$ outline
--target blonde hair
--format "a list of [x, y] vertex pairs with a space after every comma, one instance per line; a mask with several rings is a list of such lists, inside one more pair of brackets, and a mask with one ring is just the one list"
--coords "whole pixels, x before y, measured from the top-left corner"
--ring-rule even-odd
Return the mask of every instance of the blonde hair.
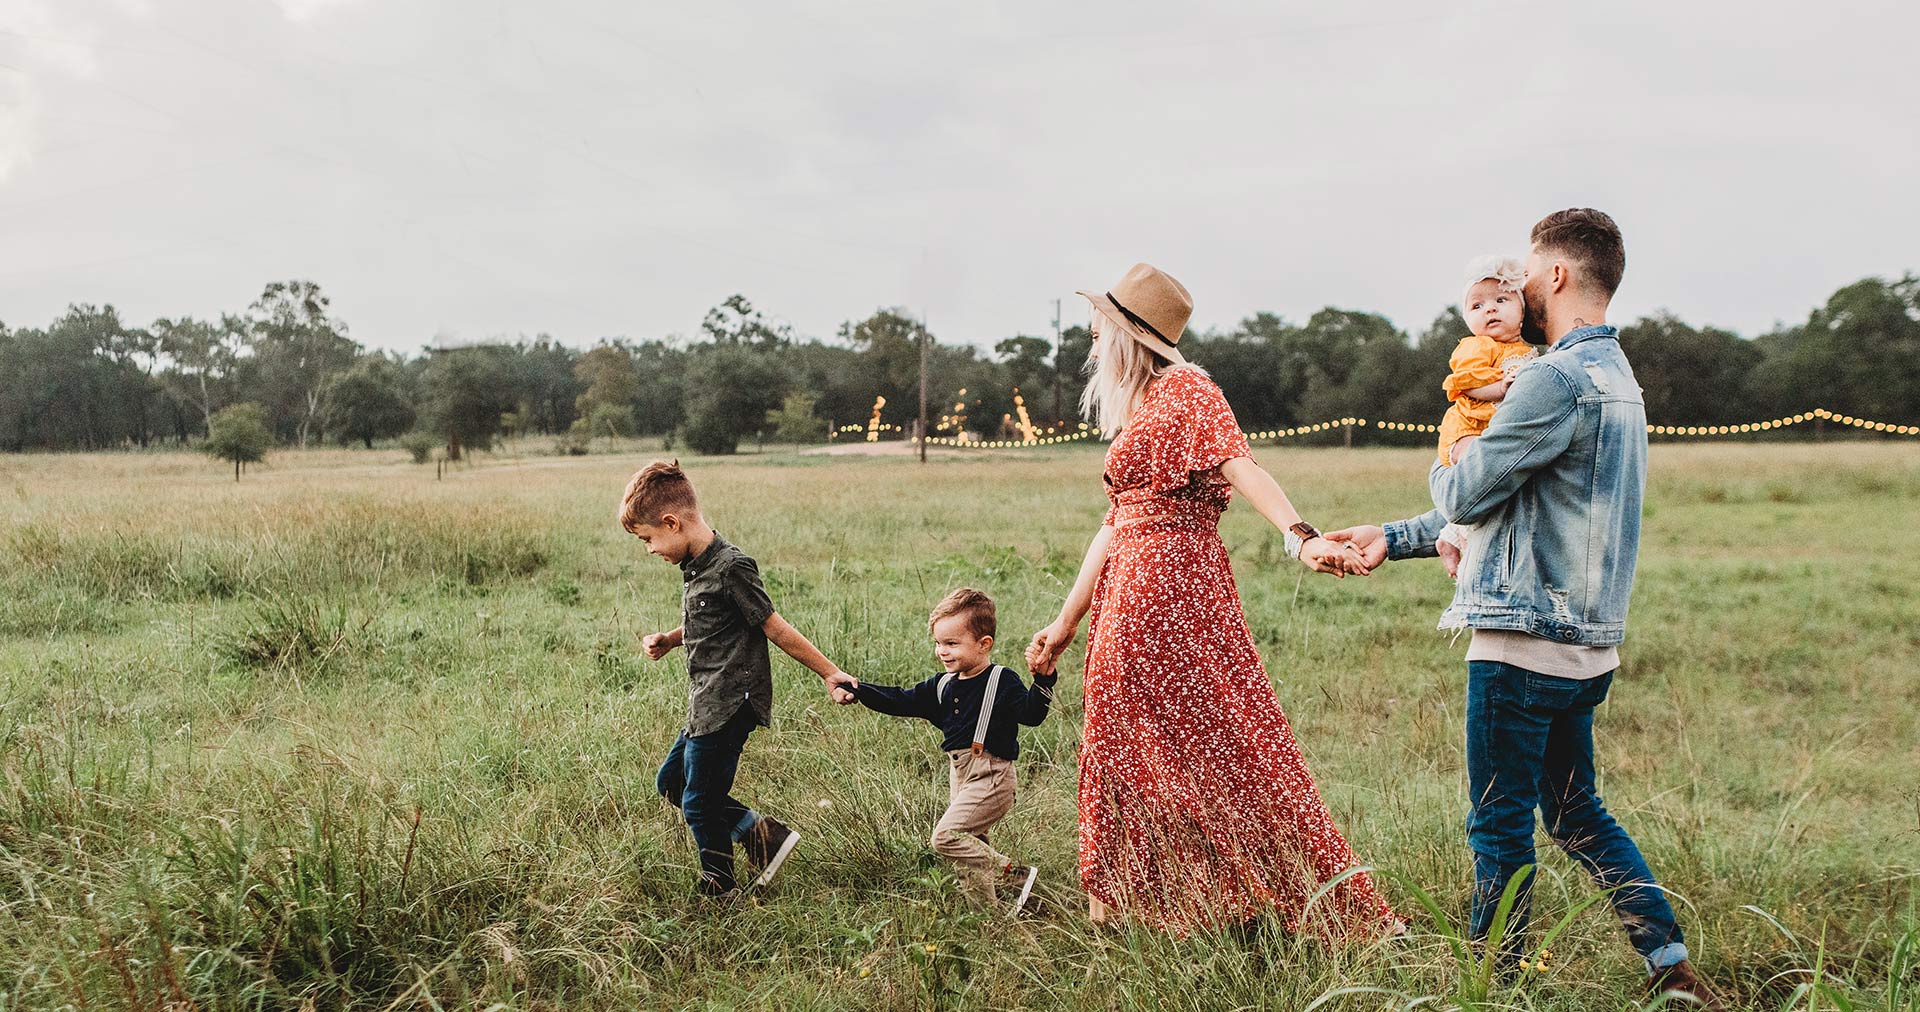
[[965, 615], [967, 629], [976, 639], [994, 636], [997, 629], [996, 607], [994, 601], [984, 592], [968, 587], [961, 587], [951, 592], [932, 609], [928, 621], [929, 631], [939, 620], [956, 615]]
[[1176, 367], [1130, 335], [1118, 324], [1095, 308], [1091, 324], [1095, 338], [1085, 369], [1089, 378], [1079, 404], [1084, 418], [1095, 423], [1104, 435], [1110, 436], [1125, 427], [1139, 407], [1152, 380]]
[[1465, 288], [1462, 292], [1469, 291], [1482, 280], [1495, 280], [1503, 291], [1518, 293], [1523, 290], [1525, 279], [1525, 268], [1523, 263], [1515, 257], [1496, 254], [1485, 254], [1473, 258], [1466, 266]]
[[686, 518], [699, 517], [699, 509], [693, 485], [676, 460], [656, 461], [632, 475], [624, 489], [616, 516], [621, 526], [631, 533], [641, 526], [655, 526], [667, 512]]

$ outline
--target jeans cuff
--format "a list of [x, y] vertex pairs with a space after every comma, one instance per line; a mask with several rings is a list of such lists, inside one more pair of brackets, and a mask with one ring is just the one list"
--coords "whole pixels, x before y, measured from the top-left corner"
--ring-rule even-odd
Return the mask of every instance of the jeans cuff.
[[1689, 956], [1685, 943], [1673, 942], [1665, 945], [1643, 956], [1650, 976], [1659, 971], [1688, 960]]
[[743, 839], [757, 822], [762, 818], [758, 813], [749, 809], [738, 823], [731, 830], [731, 840], [736, 843]]

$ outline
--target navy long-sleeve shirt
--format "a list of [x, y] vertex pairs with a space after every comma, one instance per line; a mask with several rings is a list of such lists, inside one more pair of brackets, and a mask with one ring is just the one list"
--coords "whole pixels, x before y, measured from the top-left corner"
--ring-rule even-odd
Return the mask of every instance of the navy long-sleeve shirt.
[[[864, 706], [889, 715], [929, 720], [944, 731], [943, 750], [950, 751], [971, 749], [991, 668], [972, 678], [947, 677], [945, 672], [906, 688], [860, 683], [854, 692]], [[1038, 726], [1048, 715], [1057, 675], [1035, 675], [1030, 689], [1012, 669], [1003, 667], [984, 745], [986, 751], [1010, 761], [1018, 758], [1018, 725]], [[949, 683], [941, 693], [943, 679]]]

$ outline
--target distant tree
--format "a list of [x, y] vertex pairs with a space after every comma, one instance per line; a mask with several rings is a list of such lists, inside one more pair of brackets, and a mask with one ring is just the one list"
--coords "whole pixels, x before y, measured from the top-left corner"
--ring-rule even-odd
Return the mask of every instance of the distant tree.
[[1920, 417], [1920, 278], [1909, 275], [1894, 283], [1880, 278], [1868, 278], [1838, 290], [1802, 324], [1763, 336], [1758, 342], [1763, 356], [1749, 385], [1768, 414], [1786, 414], [1817, 406], [1874, 419], [1903, 420]]
[[1631, 363], [1642, 393], [1647, 419], [1661, 425], [1710, 425], [1749, 420], [1757, 410], [1750, 391], [1752, 372], [1764, 355], [1758, 346], [1727, 331], [1711, 328], [1697, 329], [1664, 312], [1638, 320], [1620, 329], [1620, 342]]
[[922, 339], [926, 334], [919, 322], [909, 317], [903, 308], [881, 309], [864, 320], [842, 324], [838, 336], [859, 352], [862, 369], [874, 385], [876, 395], [885, 396], [889, 403], [904, 408], [909, 404], [917, 405]]
[[326, 393], [331, 375], [350, 367], [359, 349], [345, 334], [347, 326], [330, 315], [330, 302], [315, 282], [296, 280], [270, 283], [247, 311], [252, 346], [269, 420], [290, 430], [304, 449], [323, 419]]
[[743, 295], [735, 294], [708, 312], [702, 323], [702, 329], [713, 343], [724, 345], [738, 345], [761, 350], [773, 350], [791, 342], [791, 331], [786, 325], [769, 322]]
[[700, 454], [719, 455], [735, 453], [741, 438], [764, 429], [767, 413], [781, 403], [786, 379], [774, 357], [737, 345], [716, 344], [697, 348], [688, 362], [686, 399], [687, 413], [684, 435], [687, 445]]
[[149, 328], [170, 365], [163, 373], [163, 382], [173, 397], [195, 408], [201, 419], [203, 433], [209, 431], [213, 412], [231, 397], [230, 384], [236, 367], [238, 350], [245, 342], [246, 322], [237, 316], [225, 315], [217, 324], [185, 317], [177, 319], [159, 318]]
[[1399, 375], [1409, 349], [1408, 337], [1383, 316], [1328, 307], [1314, 314], [1297, 332], [1294, 361], [1303, 362], [1308, 384], [1299, 401], [1299, 421], [1308, 423], [1350, 416], [1359, 417], [1378, 416], [1378, 409], [1398, 391]]
[[490, 449], [495, 436], [499, 433], [503, 415], [514, 408], [507, 362], [510, 350], [498, 345], [435, 350], [431, 354], [423, 375], [426, 428], [445, 437], [448, 460], [459, 460], [466, 448]]
[[547, 434], [563, 432], [576, 417], [576, 401], [583, 388], [574, 373], [579, 353], [542, 334], [531, 342], [523, 342], [514, 349], [510, 367], [515, 400], [524, 419], [523, 428]]
[[813, 414], [826, 422], [845, 424], [868, 417], [879, 386], [863, 366], [860, 354], [852, 348], [814, 341], [793, 345], [782, 357], [782, 365], [795, 389], [804, 391], [814, 399]]
[[364, 356], [347, 371], [333, 376], [323, 400], [326, 405], [325, 428], [341, 444], [360, 439], [371, 450], [374, 440], [395, 437], [407, 432], [414, 426], [416, 419], [406, 375], [396, 363], [381, 354]]
[[997, 342], [994, 350], [1009, 390], [1016, 388], [1023, 392], [1032, 420], [1039, 425], [1044, 425], [1052, 416], [1052, 388], [1054, 377], [1051, 342], [1036, 337], [1017, 336]]
[[[580, 416], [595, 419], [591, 427], [604, 433], [603, 419], [624, 433], [632, 428], [634, 409], [641, 388], [631, 352], [623, 343], [610, 342], [596, 346], [580, 356], [574, 367], [576, 380], [585, 388], [576, 400], [576, 409]], [[624, 416], [616, 421], [612, 415]]]
[[794, 392], [787, 395], [779, 408], [768, 412], [765, 425], [774, 432], [780, 440], [796, 444], [820, 441], [825, 435], [825, 422], [814, 414], [815, 398], [803, 393]]
[[637, 389], [634, 400], [633, 412], [638, 432], [654, 434], [670, 433], [681, 425], [685, 417], [685, 374], [688, 357], [687, 352], [664, 341], [655, 340], [633, 346], [632, 353]]
[[240, 480], [243, 464], [262, 461], [273, 440], [260, 405], [243, 403], [223, 408], [212, 417], [209, 438], [203, 445], [202, 450], [215, 458], [233, 462], [236, 482]]
[[1248, 428], [1296, 423], [1298, 402], [1308, 379], [1297, 341], [1297, 329], [1272, 313], [1260, 313], [1242, 320], [1226, 334], [1196, 333], [1182, 339], [1183, 355], [1209, 372], [1235, 410], [1237, 419]]
[[137, 437], [139, 417], [133, 405], [147, 396], [152, 381], [128, 360], [114, 353], [128, 333], [113, 307], [75, 304], [43, 330], [23, 329], [12, 331], [0, 357], [0, 444], [11, 448], [94, 449], [120, 445]]

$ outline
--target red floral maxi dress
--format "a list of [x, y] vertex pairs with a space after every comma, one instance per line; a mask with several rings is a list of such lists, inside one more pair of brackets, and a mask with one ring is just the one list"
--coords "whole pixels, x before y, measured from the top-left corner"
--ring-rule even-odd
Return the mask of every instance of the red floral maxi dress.
[[1199, 370], [1181, 368], [1150, 382], [1142, 405], [1108, 451], [1105, 478], [1112, 507], [1105, 522], [1117, 526], [1093, 596], [1085, 672], [1085, 728], [1080, 763], [1080, 873], [1086, 892], [1129, 917], [1180, 933], [1202, 926], [1239, 923], [1267, 909], [1278, 909], [1290, 928], [1332, 937], [1368, 937], [1387, 931], [1395, 917], [1367, 874], [1353, 875], [1306, 911], [1306, 903], [1320, 886], [1358, 863], [1318, 793], [1249, 631], [1217, 524], [1233, 494], [1217, 466], [1251, 451], [1220, 389]]

